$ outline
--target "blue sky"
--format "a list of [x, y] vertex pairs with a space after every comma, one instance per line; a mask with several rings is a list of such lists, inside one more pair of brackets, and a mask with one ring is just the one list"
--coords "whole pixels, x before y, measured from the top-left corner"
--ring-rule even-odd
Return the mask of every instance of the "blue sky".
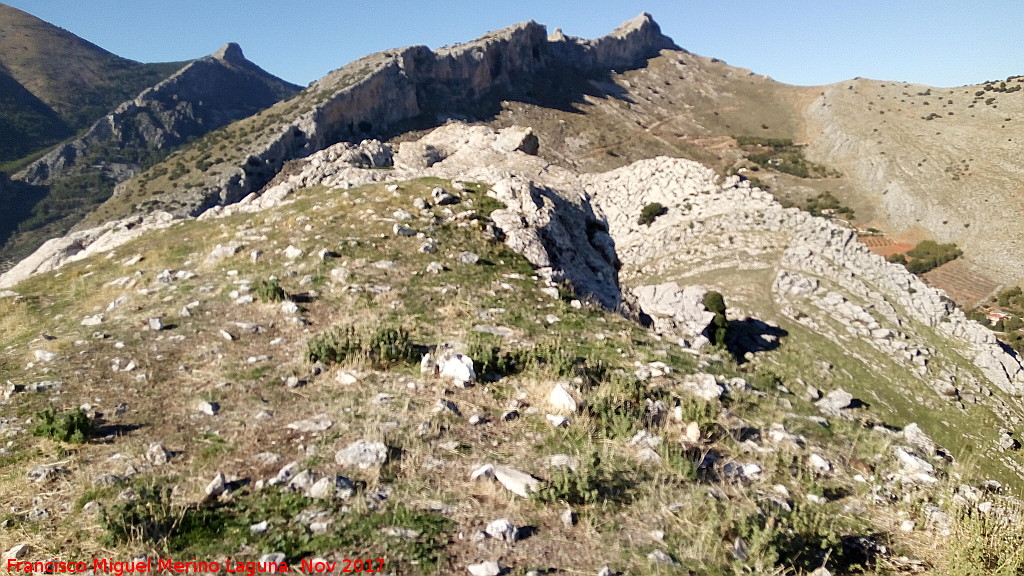
[[1024, 47], [1019, 30], [1024, 4], [1021, 0], [960, 1], [936, 0], [699, 0], [597, 0], [593, 1], [521, 0], [516, 2], [393, 0], [383, 2], [331, 0], [5, 0], [9, 4], [66, 29], [121, 56], [145, 62], [183, 60], [210, 54], [229, 40], [239, 42], [249, 59], [284, 79], [303, 85], [362, 55], [399, 46], [422, 44], [435, 47], [464, 41], [528, 18], [575, 36], [598, 37], [640, 12], [649, 11], [678, 45], [696, 53], [717, 58], [791, 84], [814, 85], [835, 82], [857, 76], [942, 86], [954, 86], [1024, 74]]

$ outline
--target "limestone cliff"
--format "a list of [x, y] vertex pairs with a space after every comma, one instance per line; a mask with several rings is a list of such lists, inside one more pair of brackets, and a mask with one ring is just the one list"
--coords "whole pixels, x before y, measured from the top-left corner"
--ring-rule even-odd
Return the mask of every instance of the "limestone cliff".
[[[409, 128], [435, 126], [450, 118], [467, 118], [477, 109], [538, 75], [568, 68], [584, 75], [637, 66], [663, 49], [678, 49], [648, 14], [644, 14], [623, 24], [608, 36], [594, 40], [573, 39], [557, 33], [549, 37], [545, 27], [530, 20], [489, 34], [471, 42], [433, 51], [421, 45], [368, 56], [332, 72], [290, 100], [280, 103], [270, 111], [288, 115], [284, 122], [268, 123], [255, 129], [242, 155], [229, 159], [203, 174], [195, 175], [195, 182], [183, 193], [174, 194], [173, 205], [163, 206], [178, 213], [195, 215], [215, 205], [230, 204], [265, 186], [288, 160], [309, 155], [341, 141], [358, 141], [364, 138], [396, 135]], [[130, 181], [117, 193], [138, 195], [138, 188]], [[162, 204], [168, 200], [153, 194], [153, 199]]]

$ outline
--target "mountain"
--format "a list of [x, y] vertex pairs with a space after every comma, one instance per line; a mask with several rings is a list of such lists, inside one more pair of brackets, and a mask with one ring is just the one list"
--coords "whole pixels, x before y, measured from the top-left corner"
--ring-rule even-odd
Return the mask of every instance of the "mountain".
[[[0, 122], [8, 122], [12, 130], [2, 132], [10, 140], [11, 157], [23, 158], [12, 182], [24, 183], [31, 192], [9, 197], [13, 208], [0, 223], [0, 257], [15, 261], [25, 257], [48, 239], [62, 235], [111, 195], [115, 185], [165, 156], [171, 150], [214, 129], [250, 115], [296, 92], [299, 88], [270, 75], [245, 58], [240, 47], [232, 42], [213, 55], [183, 64], [145, 65], [118, 58], [72, 35], [10, 7], [0, 6], [0, 13], [11, 18], [0, 31], [0, 44], [10, 49], [1, 63], [39, 94], [37, 98], [10, 76], [11, 91], [4, 94], [10, 104], [7, 114], [0, 110]], [[83, 127], [84, 131], [44, 153], [38, 148], [48, 146]], [[71, 66], [56, 65], [63, 61], [75, 63]]]
[[0, 161], [7, 161], [24, 157], [46, 146], [57, 142], [71, 135], [70, 129], [65, 121], [54, 111], [0, 68], [0, 133], [3, 137], [0, 141]]
[[[291, 98], [199, 138], [129, 180], [79, 229], [47, 243], [0, 277], [0, 362], [3, 372], [0, 467], [9, 558], [183, 558], [229, 562], [274, 562], [302, 572], [328, 570], [332, 561], [405, 574], [591, 573], [596, 574], [1014, 574], [1022, 569], [1024, 465], [1020, 437], [1024, 372], [1020, 357], [933, 285], [880, 255], [825, 202], [825, 191], [852, 203], [861, 183], [805, 139], [822, 89], [791, 87], [679, 49], [643, 14], [602, 39], [573, 39], [529, 21], [437, 52], [418, 46], [369, 56], [334, 72]], [[0, 179], [0, 193], [35, 184]], [[865, 197], [854, 218], [874, 219]]]
[[[591, 42], [558, 34], [549, 39], [545, 27], [531, 21], [500, 30], [469, 43], [432, 51], [422, 45], [370, 55], [332, 72], [292, 98], [279, 103], [260, 114], [212, 134], [177, 156], [125, 183], [106, 206], [89, 219], [94, 223], [136, 212], [142, 206], [157, 206], [175, 213], [195, 215], [212, 206], [234, 202], [266, 185], [289, 160], [307, 155], [338, 142], [373, 136], [391, 138], [411, 129], [434, 126], [448, 118], [485, 117], [498, 113], [502, 100], [514, 94], [551, 93], [555, 78], [578, 76], [585, 85], [586, 78], [607, 75], [609, 69], [639, 66], [663, 49], [678, 48], [646, 13], [627, 22], [607, 37]], [[574, 98], [575, 85], [553, 97]], [[165, 176], [169, 171], [180, 175], [173, 183]], [[239, 139], [247, 143], [238, 150]]]
[[14, 133], [2, 131], [5, 149], [0, 162], [18, 159], [26, 155], [23, 150], [38, 151], [88, 126], [123, 101], [165, 78], [181, 67], [183, 63], [144, 64], [121, 58], [64, 30], [8, 5], [0, 4], [0, 78], [10, 88], [4, 93], [27, 92], [35, 98], [18, 97], [20, 106], [5, 108], [0, 118], [4, 122], [16, 122], [19, 117], [32, 113], [40, 114], [40, 102], [49, 109], [45, 113], [47, 121], [53, 125], [46, 130], [24, 133], [31, 139], [14, 148], [11, 143], [18, 142]]

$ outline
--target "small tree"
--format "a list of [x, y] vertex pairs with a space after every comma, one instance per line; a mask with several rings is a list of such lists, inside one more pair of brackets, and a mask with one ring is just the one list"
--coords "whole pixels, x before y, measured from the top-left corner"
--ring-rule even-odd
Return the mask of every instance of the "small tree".
[[709, 291], [704, 295], [703, 304], [708, 311], [714, 313], [715, 315], [710, 326], [709, 335], [712, 344], [718, 346], [724, 346], [725, 344], [728, 326], [728, 321], [726, 315], [726, 306], [723, 295], [716, 291]]
[[654, 222], [656, 218], [667, 213], [668, 209], [661, 204], [662, 203], [655, 202], [645, 205], [641, 212], [640, 216], [638, 220], [638, 224], [643, 225], [649, 225]]

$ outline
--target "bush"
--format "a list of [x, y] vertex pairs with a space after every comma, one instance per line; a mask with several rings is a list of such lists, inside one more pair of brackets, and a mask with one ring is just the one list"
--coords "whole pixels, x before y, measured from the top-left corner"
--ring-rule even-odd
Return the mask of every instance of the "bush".
[[468, 345], [468, 354], [474, 361], [474, 368], [478, 375], [493, 374], [500, 376], [507, 376], [522, 372], [531, 362], [530, 356], [526, 351], [518, 350], [510, 352], [501, 350], [500, 346], [480, 333], [475, 333]]
[[650, 225], [659, 217], [667, 213], [668, 209], [658, 202], [650, 203], [643, 207], [640, 216], [638, 220], [638, 224], [643, 225]]
[[278, 279], [275, 278], [271, 279], [257, 281], [253, 287], [259, 299], [264, 302], [279, 302], [287, 299], [286, 294], [280, 285]]
[[307, 344], [306, 359], [310, 362], [338, 363], [351, 362], [364, 362], [377, 367], [386, 367], [391, 364], [403, 362], [414, 363], [419, 359], [416, 348], [412, 343], [409, 332], [400, 327], [380, 327], [370, 334], [360, 333], [353, 327], [335, 327], [312, 338]]
[[962, 256], [962, 252], [954, 243], [940, 244], [932, 240], [924, 240], [905, 254], [914, 259], [907, 262], [906, 267], [912, 273], [920, 275]]
[[724, 299], [721, 293], [714, 291], [709, 291], [704, 295], [703, 304], [707, 310], [715, 314], [711, 324], [708, 336], [712, 344], [718, 346], [724, 346], [726, 339], [728, 327], [728, 321], [726, 315], [726, 307]]
[[51, 408], [35, 414], [38, 423], [32, 429], [32, 435], [40, 437], [48, 437], [62, 442], [83, 443], [92, 435], [94, 428], [92, 420], [83, 411], [76, 409], [66, 412], [58, 412]]

